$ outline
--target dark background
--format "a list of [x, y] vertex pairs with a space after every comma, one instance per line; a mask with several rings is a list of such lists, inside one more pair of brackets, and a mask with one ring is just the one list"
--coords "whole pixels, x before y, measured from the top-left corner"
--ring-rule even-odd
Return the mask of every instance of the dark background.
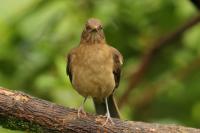
[[[15, 90], [19, 90], [44, 99], [66, 106], [76, 108], [80, 105], [83, 99], [72, 87], [68, 78], [65, 73], [66, 61], [66, 56], [70, 49], [78, 45], [80, 40], [80, 36], [87, 18], [94, 17], [101, 19], [104, 26], [107, 42], [118, 49], [124, 55], [124, 62], [122, 74], [121, 83], [115, 94], [118, 101], [123, 119], [139, 121], [177, 124], [200, 128], [200, 25], [196, 24], [192, 24], [184, 31], [180, 31], [181, 34], [171, 34], [182, 26], [195, 18], [198, 14], [198, 10], [190, 0], [88, 0], [79, 0], [81, 1], [65, 0], [0, 0], [0, 86]], [[94, 108], [91, 100], [88, 100], [85, 106], [87, 112], [94, 112]], [[9, 133], [17, 131], [10, 131], [0, 128], [0, 132]], [[169, 35], [173, 38], [167, 38]], [[127, 91], [128, 85], [130, 89]], [[164, 39], [169, 39], [169, 42]]]

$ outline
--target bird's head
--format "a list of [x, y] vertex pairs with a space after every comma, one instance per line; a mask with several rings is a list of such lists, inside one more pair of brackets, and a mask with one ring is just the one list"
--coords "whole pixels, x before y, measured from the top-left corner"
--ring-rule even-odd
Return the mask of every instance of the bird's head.
[[100, 20], [93, 18], [91, 18], [86, 22], [85, 27], [82, 33], [81, 42], [84, 43], [91, 44], [95, 44], [104, 43], [105, 41], [105, 36], [104, 36], [102, 24]]

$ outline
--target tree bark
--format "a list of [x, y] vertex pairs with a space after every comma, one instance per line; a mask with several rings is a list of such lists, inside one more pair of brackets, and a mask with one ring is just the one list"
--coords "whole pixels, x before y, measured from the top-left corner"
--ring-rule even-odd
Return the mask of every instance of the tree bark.
[[13, 91], [0, 87], [0, 124], [5, 128], [16, 130], [22, 130], [30, 132], [43, 133], [162, 133], [199, 133], [200, 129], [197, 129], [180, 126], [174, 125], [165, 125], [152, 123], [152, 124], [142, 122], [124, 121], [117, 119], [113, 119], [114, 124], [108, 123], [104, 126], [103, 125], [106, 119], [102, 116], [97, 116], [90, 114], [86, 114], [86, 117], [82, 114], [80, 118], [77, 117], [77, 110], [65, 107], [40, 99], [28, 95], [21, 92]]

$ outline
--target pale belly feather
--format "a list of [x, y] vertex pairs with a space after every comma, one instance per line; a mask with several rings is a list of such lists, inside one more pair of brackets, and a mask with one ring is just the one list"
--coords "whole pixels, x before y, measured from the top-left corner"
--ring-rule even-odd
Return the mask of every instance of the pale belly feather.
[[95, 49], [87, 49], [83, 50], [75, 56], [74, 61], [75, 64], [72, 71], [73, 71], [72, 83], [74, 87], [79, 93], [85, 97], [90, 96], [95, 98], [101, 100], [106, 97], [107, 97], [112, 93], [115, 86], [115, 82], [113, 72], [113, 61], [112, 57], [109, 52], [110, 51], [106, 51], [103, 49], [97, 49], [93, 48]]

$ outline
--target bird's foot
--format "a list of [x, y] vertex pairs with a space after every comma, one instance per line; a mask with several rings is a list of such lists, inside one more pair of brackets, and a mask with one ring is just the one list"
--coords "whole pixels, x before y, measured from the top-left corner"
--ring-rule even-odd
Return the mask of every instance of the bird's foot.
[[114, 125], [115, 124], [112, 119], [108, 113], [107, 112], [105, 118], [106, 116], [106, 120], [102, 126], [105, 126], [109, 121], [110, 123], [110, 124]]
[[83, 106], [79, 107], [78, 112], [78, 118], [80, 118], [83, 113], [83, 117], [86, 117], [86, 111], [85, 113], [84, 109]]

